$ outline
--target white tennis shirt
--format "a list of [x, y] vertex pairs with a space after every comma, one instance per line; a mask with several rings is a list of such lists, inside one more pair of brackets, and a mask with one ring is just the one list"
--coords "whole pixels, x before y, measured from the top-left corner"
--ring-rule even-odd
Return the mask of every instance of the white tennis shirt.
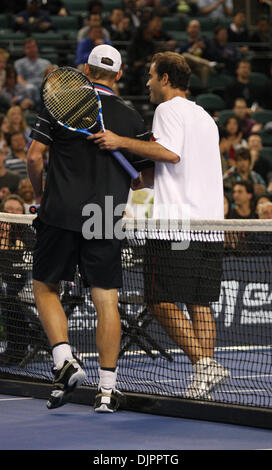
[[154, 140], [161, 145], [179, 156], [181, 160], [176, 164], [155, 162], [154, 199], [153, 219], [186, 219], [197, 220], [201, 219], [214, 220], [224, 220], [223, 185], [221, 161], [219, 147], [219, 135], [217, 127], [213, 119], [204, 109], [193, 102], [181, 97], [176, 97], [168, 101], [161, 103], [156, 109], [154, 114], [152, 130]]

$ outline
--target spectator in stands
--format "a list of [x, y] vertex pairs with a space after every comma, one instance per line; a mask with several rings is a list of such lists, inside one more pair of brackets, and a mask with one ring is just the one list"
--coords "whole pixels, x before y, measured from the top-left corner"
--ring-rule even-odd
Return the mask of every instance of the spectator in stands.
[[[177, 5], [176, 12], [185, 15], [191, 16], [193, 17], [198, 15], [199, 13], [198, 0], [177, 0]], [[171, 5], [171, 0], [170, 0], [169, 5]], [[167, 0], [166, 0], [166, 4], [168, 3]]]
[[254, 192], [252, 184], [247, 181], [240, 181], [234, 185], [232, 195], [233, 200], [234, 204], [229, 213], [228, 219], [256, 219], [255, 208]]
[[234, 43], [232, 42], [237, 42], [241, 43], [250, 41], [249, 40], [249, 35], [247, 26], [245, 13], [242, 11], [237, 11], [233, 16], [232, 21], [229, 26], [228, 29], [228, 41]]
[[103, 37], [103, 32], [101, 26], [93, 26], [89, 32], [89, 36], [78, 43], [76, 54], [75, 63], [76, 66], [79, 66], [88, 62], [88, 58], [90, 53], [94, 47], [102, 44], [106, 44], [111, 45], [110, 41]]
[[262, 206], [268, 202], [271, 203], [271, 199], [269, 195], [262, 195], [257, 198], [256, 197], [255, 208], [255, 212], [258, 218], [262, 218], [260, 216], [261, 210], [261, 206]]
[[31, 183], [28, 177], [20, 180], [20, 182], [18, 186], [18, 193], [19, 195], [22, 199], [24, 203], [24, 208], [26, 215], [27, 213], [28, 215], [30, 206], [36, 203], [34, 195], [34, 191]]
[[225, 65], [225, 72], [230, 74], [234, 74], [238, 63], [241, 58], [241, 54], [238, 48], [234, 45], [228, 43], [228, 35], [227, 28], [223, 26], [216, 26], [214, 29], [214, 34], [209, 53], [210, 55], [210, 59], [216, 62], [221, 63]]
[[[0, 353], [0, 364], [5, 366], [12, 365], [19, 365], [28, 352], [28, 346], [33, 335], [33, 329], [31, 332], [28, 317], [28, 305], [22, 301], [19, 294], [27, 283], [30, 274], [31, 264], [27, 264], [26, 257], [26, 253], [31, 253], [34, 245], [34, 233], [31, 227], [24, 227], [24, 230], [18, 228], [17, 224], [4, 223], [0, 223], [0, 250], [5, 250], [6, 256], [0, 256], [0, 273], [2, 281], [5, 283], [5, 291], [1, 291], [1, 312], [5, 321], [6, 333], [6, 347], [4, 351]], [[15, 194], [11, 194], [0, 204], [0, 211], [12, 214], [24, 215], [24, 206], [23, 202], [19, 196]], [[10, 249], [13, 252], [9, 253]]]
[[122, 0], [122, 10], [123, 8], [125, 14], [129, 16], [130, 16], [133, 27], [135, 29], [139, 28], [141, 25], [142, 14], [141, 5], [139, 5], [138, 1], [134, 0]]
[[40, 8], [41, 4], [40, 0], [27, 0], [26, 9], [18, 13], [15, 17], [13, 23], [13, 27], [14, 31], [22, 31], [30, 34], [34, 32], [46, 32], [50, 30], [55, 30], [56, 28], [54, 24], [47, 11], [45, 11]]
[[34, 38], [29, 37], [25, 40], [24, 47], [24, 51], [25, 55], [22, 59], [18, 59], [14, 62], [14, 66], [18, 75], [18, 83], [22, 83], [26, 87], [31, 98], [36, 104], [40, 102], [40, 88], [42, 81], [43, 77], [43, 73], [46, 67], [50, 65], [50, 62], [47, 60], [39, 57], [39, 52], [37, 43]]
[[5, 114], [0, 114], [0, 144], [3, 145], [9, 145], [10, 138], [10, 134], [9, 123], [7, 118]]
[[[267, 45], [270, 43], [272, 39], [271, 26], [269, 18], [265, 16], [261, 16], [258, 20], [257, 25], [257, 30], [251, 35], [250, 40], [251, 42], [258, 43], [263, 43]], [[260, 48], [257, 49], [260, 50]]]
[[43, 9], [49, 12], [50, 15], [53, 15], [66, 16], [69, 14], [68, 10], [65, 4], [67, 2], [60, 0], [42, 0], [42, 9]]
[[0, 185], [1, 195], [0, 199], [3, 199], [5, 195], [7, 195], [11, 193], [17, 193], [20, 178], [18, 174], [18, 173], [8, 170], [5, 166], [5, 161], [7, 157], [9, 151], [7, 145], [1, 145], [0, 148]]
[[30, 98], [28, 92], [26, 88], [22, 83], [18, 83], [17, 78], [17, 73], [13, 65], [8, 65], [6, 71], [6, 79], [3, 87], [0, 93], [0, 98], [5, 104], [6, 102], [7, 109], [16, 104], [20, 106], [22, 110], [25, 110], [33, 108], [34, 104]]
[[146, 25], [137, 30], [135, 35], [128, 48], [127, 61], [128, 69], [127, 67], [125, 79], [126, 79], [127, 93], [132, 95], [143, 94], [145, 89], [146, 77], [146, 73], [152, 57], [157, 48], [155, 41], [153, 39], [153, 34], [149, 27]]
[[204, 16], [208, 16], [212, 18], [217, 19], [228, 17], [232, 16], [233, 10], [233, 0], [198, 0], [198, 6], [200, 14]]
[[[133, 31], [131, 23], [131, 19], [129, 15], [124, 15], [123, 19], [120, 21], [118, 25], [116, 30], [111, 32], [111, 40], [116, 42], [120, 41], [124, 41], [128, 42], [132, 40], [133, 35]], [[120, 50], [121, 46], [117, 48]]]
[[228, 168], [234, 166], [234, 162], [235, 152], [240, 148], [247, 148], [247, 143], [245, 139], [243, 139], [241, 124], [239, 120], [236, 116], [230, 116], [227, 120], [223, 129], [221, 129], [220, 144], [220, 151], [222, 156], [226, 161]]
[[[90, 29], [94, 26], [102, 26], [102, 21], [102, 17], [100, 13], [94, 13], [90, 13], [90, 14], [88, 18], [88, 23], [79, 30], [77, 37], [77, 42], [81, 42], [80, 41], [89, 37]], [[103, 27], [102, 27], [102, 31], [104, 39], [110, 40], [110, 35], [107, 29]]]
[[267, 201], [267, 202], [261, 204], [259, 209], [258, 216], [261, 219], [272, 219], [272, 202]]
[[5, 51], [5, 50], [1, 48], [0, 51], [0, 92], [6, 81], [6, 70], [7, 62], [9, 58], [9, 53]]
[[210, 60], [210, 43], [205, 36], [201, 34], [201, 26], [199, 21], [194, 19], [190, 21], [187, 27], [188, 38], [186, 42], [181, 44], [179, 51], [186, 59], [191, 69], [195, 74], [199, 76], [201, 80], [204, 87], [206, 87], [208, 78], [211, 72], [213, 72], [222, 68], [222, 64], [218, 64], [215, 62]]
[[243, 138], [247, 139], [251, 133], [259, 132], [262, 128], [262, 124], [256, 122], [251, 116], [251, 109], [247, 107], [246, 99], [242, 98], [237, 98], [235, 101], [233, 109], [234, 114], [240, 121]]
[[20, 176], [20, 178], [27, 178], [27, 169], [26, 165], [27, 161], [27, 150], [26, 152], [27, 141], [24, 132], [18, 131], [11, 134], [10, 141], [10, 153], [7, 157], [5, 164], [6, 168], [12, 171], [16, 171]]
[[260, 103], [262, 99], [262, 92], [261, 88], [257, 84], [252, 81], [250, 81], [251, 65], [249, 61], [242, 59], [238, 64], [236, 70], [236, 80], [228, 85], [225, 90], [224, 98], [227, 108], [233, 108], [236, 97], [237, 98], [243, 97], [246, 101], [249, 108], [255, 103]]
[[[22, 200], [19, 195], [15, 194], [10, 194], [1, 204], [1, 208], [0, 212], [3, 212], [13, 214], [24, 214], [24, 205]], [[2, 241], [3, 244], [3, 238], [1, 241]]]
[[177, 45], [176, 41], [171, 37], [171, 35], [166, 32], [162, 30], [162, 20], [161, 16], [155, 13], [151, 17], [148, 22], [149, 29], [152, 31], [153, 35], [153, 39], [154, 41], [158, 41], [164, 45], [161, 45], [161, 49], [174, 51]]
[[249, 136], [247, 140], [248, 146], [249, 151], [250, 151], [252, 167], [253, 170], [260, 174], [266, 183], [268, 191], [272, 191], [272, 165], [270, 161], [261, 155], [261, 151], [263, 147], [261, 135], [254, 133]]
[[114, 40], [114, 34], [117, 30], [118, 32], [118, 27], [119, 23], [123, 20], [124, 16], [124, 12], [122, 8], [113, 8], [108, 18], [108, 22], [106, 24], [107, 29], [109, 32], [111, 41], [112, 40]]
[[266, 186], [265, 182], [261, 176], [257, 173], [251, 169], [251, 158], [250, 153], [248, 149], [243, 148], [236, 151], [235, 156], [235, 162], [234, 166], [227, 171], [223, 176], [224, 188], [225, 193], [230, 195], [236, 183], [242, 181], [246, 181], [252, 184], [254, 193], [256, 197], [264, 194], [266, 190]]
[[101, 16], [103, 12], [103, 4], [101, 0], [88, 0], [87, 5], [87, 10], [89, 14], [94, 13], [99, 13]]
[[263, 108], [266, 109], [272, 110], [272, 62], [270, 62], [269, 67], [269, 75], [265, 83], [263, 88], [262, 103], [261, 103]]
[[12, 133], [19, 131], [20, 133], [20, 131], [24, 133], [26, 139], [28, 140], [31, 130], [29, 126], [27, 124], [23, 111], [20, 106], [14, 105], [15, 106], [11, 106], [6, 115], [9, 123], [9, 132]]

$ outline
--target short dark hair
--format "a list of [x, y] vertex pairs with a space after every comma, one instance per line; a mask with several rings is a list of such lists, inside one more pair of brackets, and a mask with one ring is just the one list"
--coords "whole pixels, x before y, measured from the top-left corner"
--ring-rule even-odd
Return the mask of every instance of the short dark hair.
[[242, 160], [247, 160], [251, 162], [251, 156], [250, 151], [246, 148], [240, 148], [235, 151], [235, 158], [234, 156], [235, 161]]
[[248, 181], [239, 181], [234, 184], [233, 188], [233, 190], [235, 186], [239, 185], [245, 187], [246, 190], [248, 194], [252, 194], [253, 198], [254, 196], [254, 188], [252, 183]]
[[160, 80], [161, 80], [164, 74], [168, 74], [169, 80], [173, 88], [177, 88], [185, 91], [188, 89], [189, 81], [191, 73], [191, 69], [185, 59], [181, 54], [174, 52], [167, 51], [156, 53], [153, 57], [151, 63], [155, 63], [155, 69], [157, 73]]

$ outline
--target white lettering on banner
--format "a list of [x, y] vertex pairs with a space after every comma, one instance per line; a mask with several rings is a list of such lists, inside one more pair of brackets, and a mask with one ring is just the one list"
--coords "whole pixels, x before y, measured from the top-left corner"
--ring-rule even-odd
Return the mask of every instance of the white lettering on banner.
[[[267, 324], [272, 323], [272, 294], [269, 283], [249, 283], [245, 286], [242, 298], [240, 300], [241, 301], [240, 325], [260, 324]], [[212, 311], [215, 319], [219, 319], [220, 315], [224, 315], [224, 327], [230, 327], [233, 323], [236, 307], [237, 306], [239, 289], [240, 285], [238, 281], [229, 280], [231, 281], [222, 281], [219, 301], [211, 304]]]
[[248, 307], [257, 307], [271, 303], [271, 293], [269, 297], [269, 285], [264, 283], [249, 283], [246, 287], [243, 297], [243, 304]]
[[219, 318], [220, 314], [225, 313], [224, 320], [224, 326], [229, 328], [232, 324], [235, 312], [236, 305], [237, 301], [239, 286], [239, 281], [229, 280], [231, 281], [222, 281], [221, 286], [221, 290], [219, 300], [220, 301], [211, 303], [215, 318]]
[[272, 323], [272, 311], [265, 310], [261, 309], [255, 310], [251, 310], [243, 309], [241, 313], [241, 317], [240, 321], [241, 325], [246, 325], [267, 324]]

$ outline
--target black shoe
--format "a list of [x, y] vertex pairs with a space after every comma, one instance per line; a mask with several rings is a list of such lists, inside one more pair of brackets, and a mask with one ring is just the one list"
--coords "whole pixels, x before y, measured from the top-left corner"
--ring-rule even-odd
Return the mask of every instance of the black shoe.
[[66, 359], [61, 369], [53, 368], [52, 371], [55, 376], [53, 383], [53, 389], [51, 393], [50, 397], [47, 403], [47, 408], [52, 409], [60, 407], [67, 403], [72, 396], [73, 391], [83, 383], [86, 377], [85, 373], [76, 360], [67, 361]]
[[99, 412], [109, 412], [111, 413], [117, 411], [121, 403], [125, 400], [125, 396], [120, 392], [117, 390], [111, 390], [111, 389], [108, 391], [104, 389], [99, 389], [97, 394], [95, 398], [94, 409], [94, 411]]

